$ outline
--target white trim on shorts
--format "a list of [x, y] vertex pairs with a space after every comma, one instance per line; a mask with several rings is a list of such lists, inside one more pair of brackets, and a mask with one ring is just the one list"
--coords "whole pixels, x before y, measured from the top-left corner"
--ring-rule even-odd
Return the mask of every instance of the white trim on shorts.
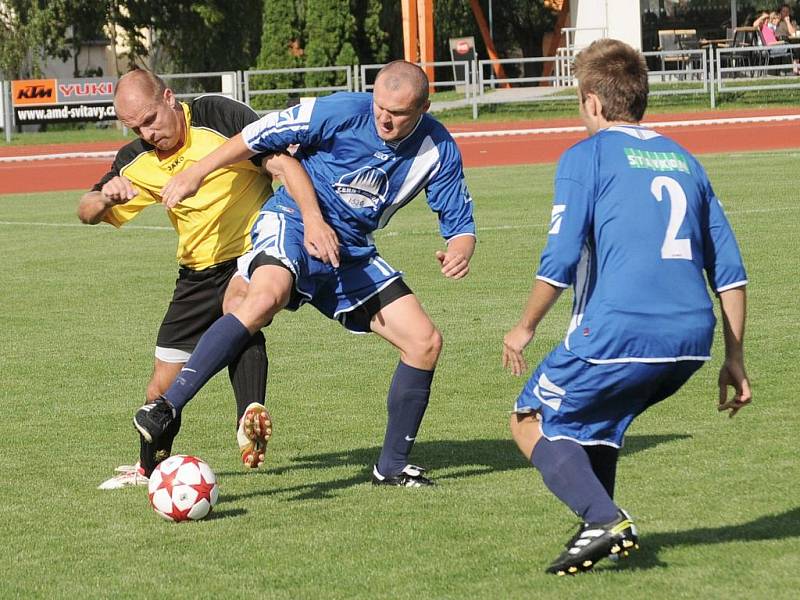
[[156, 346], [155, 351], [155, 357], [162, 362], [175, 364], [186, 363], [190, 357], [192, 353], [173, 348], [168, 348]]

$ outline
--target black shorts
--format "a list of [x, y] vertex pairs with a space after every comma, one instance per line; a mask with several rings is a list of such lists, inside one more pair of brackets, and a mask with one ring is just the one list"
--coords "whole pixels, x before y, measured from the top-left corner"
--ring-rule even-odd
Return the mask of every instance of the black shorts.
[[156, 346], [156, 357], [166, 362], [185, 362], [202, 335], [223, 313], [222, 309], [224, 296], [228, 283], [237, 270], [237, 260], [234, 259], [200, 271], [196, 271], [185, 267], [180, 268], [172, 300], [169, 305], [158, 332]]

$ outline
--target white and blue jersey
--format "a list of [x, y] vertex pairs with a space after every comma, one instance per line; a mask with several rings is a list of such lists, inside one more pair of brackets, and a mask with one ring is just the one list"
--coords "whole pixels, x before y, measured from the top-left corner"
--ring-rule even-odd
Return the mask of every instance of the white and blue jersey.
[[[458, 236], [475, 234], [471, 198], [464, 181], [460, 152], [445, 127], [425, 113], [412, 132], [398, 143], [387, 142], [379, 138], [374, 120], [372, 95], [364, 93], [337, 93], [330, 96], [308, 101], [280, 112], [267, 115], [243, 129], [243, 139], [248, 148], [257, 153], [275, 153], [298, 144], [295, 156], [303, 165], [312, 180], [323, 216], [339, 236], [343, 254], [360, 253], [359, 247], [372, 246], [371, 233], [387, 224], [395, 212], [424, 190], [430, 207], [438, 215], [441, 235], [447, 240]], [[284, 187], [264, 204], [264, 210], [299, 215], [299, 209]]]
[[603, 130], [569, 149], [558, 164], [550, 229], [536, 277], [559, 287], [574, 286], [573, 314], [564, 344], [566, 349], [586, 361], [597, 363], [626, 362], [668, 362], [686, 360], [709, 360], [715, 321], [703, 271], [715, 292], [746, 285], [746, 275], [735, 237], [701, 164], [678, 144], [651, 130], [636, 126], [618, 126]]
[[370, 327], [361, 320], [350, 318], [355, 310], [403, 275], [379, 256], [372, 239], [372, 232], [386, 225], [395, 212], [424, 190], [429, 205], [438, 215], [441, 235], [448, 241], [458, 236], [475, 234], [471, 198], [464, 181], [460, 152], [446, 128], [425, 113], [410, 134], [397, 142], [386, 142], [378, 136], [372, 110], [372, 95], [357, 93], [338, 93], [268, 115], [245, 128], [242, 133], [245, 144], [256, 153], [275, 153], [297, 144], [295, 155], [311, 178], [323, 217], [335, 231], [340, 243], [341, 267], [335, 268], [309, 255], [304, 246], [304, 228], [299, 208], [283, 186], [265, 203], [252, 231], [253, 250], [239, 260], [239, 273], [248, 281], [254, 259], [262, 254], [276, 259], [293, 273], [295, 292], [287, 307], [291, 311], [308, 301], [329, 318], [337, 319], [350, 331], [365, 333]]
[[550, 229], [536, 277], [558, 287], [574, 287], [573, 313], [565, 340], [535, 370], [515, 403], [516, 413], [538, 412], [542, 434], [548, 439], [569, 439], [582, 444], [621, 447], [626, 429], [639, 413], [675, 393], [710, 356], [715, 320], [706, 282], [717, 292], [746, 285], [746, 276], [735, 238], [701, 165], [678, 144], [646, 128], [625, 125], [608, 128], [568, 149], [558, 164]]

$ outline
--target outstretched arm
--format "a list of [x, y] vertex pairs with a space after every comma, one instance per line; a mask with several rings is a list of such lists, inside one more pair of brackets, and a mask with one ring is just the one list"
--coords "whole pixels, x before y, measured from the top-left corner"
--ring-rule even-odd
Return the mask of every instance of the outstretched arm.
[[339, 267], [339, 245], [338, 238], [334, 230], [325, 222], [319, 207], [318, 200], [312, 183], [307, 173], [301, 164], [286, 153], [267, 156], [262, 162], [263, 167], [281, 181], [300, 209], [304, 225], [304, 245], [309, 254], [335, 267]]
[[536, 279], [520, 321], [505, 336], [503, 342], [503, 366], [511, 371], [516, 376], [522, 375], [527, 369], [527, 363], [524, 358], [523, 351], [533, 338], [538, 325], [559, 298], [564, 288], [555, 286], [540, 279]]
[[197, 192], [205, 179], [209, 174], [218, 169], [252, 157], [255, 153], [246, 146], [240, 132], [196, 163], [170, 179], [161, 191], [162, 203], [169, 209], [173, 208], [184, 199], [194, 196]]
[[[719, 387], [719, 411], [730, 411], [728, 416], [733, 417], [739, 410], [752, 401], [752, 395], [748, 378], [745, 370], [743, 352], [743, 344], [746, 315], [746, 287], [739, 287], [718, 293], [722, 313], [725, 350], [725, 360], [720, 370], [718, 381]], [[736, 392], [732, 399], [728, 399], [728, 386], [732, 386]]]

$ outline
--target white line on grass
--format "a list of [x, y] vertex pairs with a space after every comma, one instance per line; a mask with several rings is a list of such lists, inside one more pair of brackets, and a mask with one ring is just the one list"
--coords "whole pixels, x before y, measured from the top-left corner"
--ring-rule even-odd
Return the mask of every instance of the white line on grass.
[[[8, 221], [0, 221], [0, 225], [42, 226], [49, 227], [87, 227], [87, 224], [77, 223], [56, 223], [34, 222]], [[160, 226], [128, 225], [123, 228], [126, 230], [145, 230], [168, 231], [173, 231], [173, 227]]]
[[[56, 223], [9, 221], [0, 221], [0, 226], [16, 226], [53, 227], [78, 227], [89, 228], [83, 223]], [[527, 225], [504, 225], [477, 227], [478, 232], [544, 228], [549, 227], [549, 223], [534, 223]], [[800, 210], [800, 206], [785, 206], [779, 207], [733, 210], [725, 211], [729, 215], [780, 212]], [[435, 230], [408, 230], [406, 231], [382, 231], [378, 234], [382, 237], [394, 237], [405, 234], [419, 235], [435, 233]], [[127, 225], [122, 230], [174, 231], [173, 227], [163, 226]], [[112, 231], [107, 228], [101, 228], [105, 231]]]

